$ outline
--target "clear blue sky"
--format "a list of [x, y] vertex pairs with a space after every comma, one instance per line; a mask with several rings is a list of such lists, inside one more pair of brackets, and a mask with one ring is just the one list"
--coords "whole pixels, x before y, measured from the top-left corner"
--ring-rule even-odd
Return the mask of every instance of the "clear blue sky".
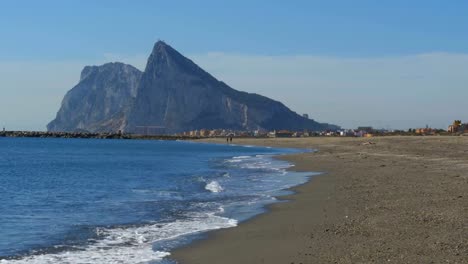
[[[390, 88], [402, 92], [414, 88], [414, 102], [419, 108], [433, 103], [446, 103], [443, 90], [468, 96], [462, 89], [463, 78], [458, 72], [467, 68], [465, 57], [468, 52], [468, 1], [311, 1], [216, 1], [121, 1], [117, 0], [85, 1], [0, 1], [0, 91], [8, 96], [8, 102], [26, 103], [31, 111], [37, 112], [31, 104], [37, 104], [37, 109], [44, 113], [31, 115], [31, 121], [25, 116], [14, 120], [3, 111], [0, 115], [0, 122], [15, 128], [42, 129], [57, 110], [62, 96], [78, 79], [80, 66], [103, 62], [107, 57], [128, 58], [129, 62], [144, 65], [143, 57], [148, 55], [156, 39], [163, 39], [190, 58], [198, 58], [201, 65], [221, 79], [226, 79], [237, 89], [261, 93], [287, 103], [294, 111], [307, 112], [314, 118], [347, 126], [368, 125], [404, 128], [410, 124], [423, 125], [429, 121], [437, 126], [445, 126], [449, 118], [465, 118], [451, 112], [438, 116], [429, 115], [420, 117], [416, 114], [402, 118], [403, 111], [395, 115], [375, 116], [364, 114], [369, 108], [375, 108], [372, 102], [383, 100], [379, 107], [388, 112], [400, 101], [396, 98], [387, 104], [377, 93], [363, 93], [345, 100], [327, 100], [326, 87], [332, 87], [330, 96], [340, 96], [340, 91], [359, 90], [359, 82], [348, 86], [352, 79], [347, 69], [361, 69], [356, 74], [364, 84], [362, 89], [379, 89], [378, 80], [365, 79], [365, 71], [378, 69], [370, 78], [410, 65], [408, 73], [400, 72], [400, 81]], [[274, 61], [272, 71], [291, 73], [284, 79], [299, 78], [297, 86], [287, 88], [288, 92], [297, 88], [297, 93], [311, 95], [308, 103], [281, 92], [279, 86], [269, 91], [267, 81], [268, 73], [262, 70], [261, 61], [269, 68], [269, 59]], [[24, 99], [24, 93], [33, 88], [37, 94], [48, 94], [48, 103]], [[440, 86], [430, 88], [429, 94], [424, 94], [423, 82], [413, 81], [424, 76], [430, 72], [428, 83], [441, 82]], [[38, 68], [38, 63], [52, 70], [42, 69], [40, 77], [23, 71]], [[260, 71], [257, 78], [238, 69], [242, 67]], [[16, 88], [14, 78], [31, 79], [31, 87], [22, 79]], [[310, 73], [324, 70], [323, 74], [312, 80]], [[428, 57], [435, 66], [427, 69], [427, 63], [420, 63]], [[342, 108], [358, 111], [355, 117], [347, 111], [338, 112]], [[403, 100], [410, 112], [412, 100]], [[445, 67], [456, 67], [456, 71], [444, 72]], [[53, 76], [72, 79], [55, 81]], [[243, 65], [238, 62], [248, 62], [258, 67]], [[8, 69], [8, 65], [16, 65], [16, 71]], [[313, 101], [318, 93], [320, 101]], [[293, 60], [303, 58], [299, 64]], [[71, 86], [58, 88], [58, 84]], [[382, 83], [389, 83], [383, 76]], [[44, 103], [51, 107], [38, 106]], [[218, 62], [212, 62], [213, 55]], [[76, 76], [72, 78], [72, 68]], [[31, 126], [23, 124], [29, 121]]]

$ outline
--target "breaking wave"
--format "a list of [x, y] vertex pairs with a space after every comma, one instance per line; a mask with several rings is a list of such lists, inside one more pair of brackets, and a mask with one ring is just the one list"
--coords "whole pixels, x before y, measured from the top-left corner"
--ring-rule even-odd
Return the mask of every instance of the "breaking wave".
[[0, 263], [13, 264], [44, 264], [67, 263], [80, 264], [91, 263], [96, 264], [119, 263], [145, 263], [160, 260], [170, 255], [168, 251], [153, 251], [153, 244], [156, 242], [175, 239], [181, 236], [193, 234], [211, 230], [233, 227], [237, 225], [237, 221], [226, 217], [217, 216], [213, 213], [197, 214], [191, 217], [187, 220], [179, 220], [169, 223], [159, 223], [141, 226], [127, 227], [103, 228], [96, 228], [95, 232], [99, 239], [88, 241], [87, 245], [74, 247], [73, 249], [56, 253], [52, 253], [37, 255], [31, 255], [18, 259], [5, 260], [0, 260]]
[[224, 190], [222, 186], [216, 181], [212, 181], [206, 185], [205, 188], [205, 189], [214, 193], [218, 193], [223, 191]]

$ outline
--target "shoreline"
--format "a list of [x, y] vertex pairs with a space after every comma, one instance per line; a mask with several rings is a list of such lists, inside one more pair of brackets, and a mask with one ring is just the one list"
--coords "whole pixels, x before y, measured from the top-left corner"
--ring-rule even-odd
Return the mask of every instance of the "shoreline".
[[[236, 144], [277, 147], [314, 148], [319, 152], [281, 155], [275, 157], [295, 164], [289, 170], [301, 172], [327, 172], [313, 177], [304, 184], [291, 188], [294, 194], [277, 197], [288, 202], [268, 205], [267, 212], [241, 223], [237, 227], [209, 232], [206, 239], [195, 241], [189, 245], [172, 251], [170, 258], [181, 264], [238, 263], [368, 263], [395, 262], [399, 263], [424, 262], [439, 262], [464, 263], [468, 256], [468, 229], [464, 221], [468, 216], [467, 204], [463, 198], [468, 186], [468, 178], [463, 172], [466, 159], [460, 159], [458, 154], [466, 152], [462, 149], [460, 141], [468, 143], [467, 139], [452, 137], [415, 138], [411, 137], [387, 137], [383, 138], [346, 138], [262, 139], [235, 139]], [[217, 139], [200, 141], [214, 143], [223, 143]]]
[[[266, 205], [276, 202], [272, 197], [276, 197], [288, 194], [290, 192], [284, 192], [288, 187], [302, 184], [308, 180], [307, 174], [288, 174], [292, 177], [281, 177], [292, 164], [275, 158], [277, 156], [309, 150], [275, 149], [270, 151], [266, 148], [262, 147], [257, 148], [252, 146], [232, 145], [223, 146], [203, 143], [175, 142], [170, 144], [171, 146], [180, 145], [199, 145], [194, 148], [200, 150], [210, 147], [208, 149], [222, 149], [224, 155], [209, 155], [215, 159], [223, 163], [230, 164], [222, 167], [217, 170], [223, 178], [233, 176], [242, 178], [255, 168], [259, 170], [254, 173], [258, 176], [253, 177], [253, 180], [259, 179], [262, 184], [255, 189], [264, 194], [255, 198], [255, 206], [249, 206], [251, 199], [251, 192], [242, 193], [244, 203], [239, 206], [240, 210], [236, 208], [235, 201], [233, 207], [229, 209], [220, 202], [220, 207], [197, 216], [189, 221], [195, 222], [194, 227], [184, 234], [180, 229], [178, 233], [174, 233], [173, 238], [167, 239], [167, 241], [174, 241], [167, 244], [163, 242], [165, 239], [158, 240], [151, 242], [151, 232], [157, 233], [159, 232], [164, 233], [163, 224], [132, 222], [126, 223], [122, 225], [93, 225], [92, 229], [101, 230], [100, 234], [116, 232], [125, 232], [123, 237], [142, 234], [139, 246], [148, 244], [148, 256], [154, 254], [155, 261], [161, 256], [169, 254], [170, 248], [174, 248], [178, 240], [183, 244], [185, 239], [177, 239], [177, 237], [187, 236], [186, 241], [192, 240], [188, 237], [197, 237], [199, 232], [205, 234], [206, 230], [213, 230], [217, 228], [225, 228], [237, 225], [237, 221], [244, 221], [264, 212]], [[25, 263], [29, 261], [33, 262], [43, 257], [51, 259], [55, 257], [58, 259], [62, 256], [76, 256], [81, 251], [90, 253], [81, 257], [85, 259], [96, 249], [95, 245], [103, 242], [101, 241], [109, 241], [107, 236], [103, 235], [88, 245], [85, 241], [77, 242], [75, 246], [82, 249], [59, 249], [60, 243], [51, 246], [45, 245], [34, 249], [26, 248], [22, 251], [17, 251], [10, 255], [4, 255], [0, 256], [0, 262], [5, 261], [15, 263]], [[235, 185], [224, 184], [218, 177], [212, 179], [197, 179], [205, 186], [205, 190], [214, 193], [219, 192], [212, 189], [207, 189], [207, 186], [215, 182], [223, 192], [223, 186], [235, 187]], [[127, 248], [128, 252], [133, 252], [137, 259], [139, 254], [144, 259], [144, 254], [138, 253], [138, 248], [133, 248], [130, 242]], [[203, 168], [209, 169], [211, 174], [211, 168], [215, 163], [209, 162]], [[247, 181], [241, 190], [249, 190], [249, 184]], [[173, 220], [168, 226], [177, 222], [185, 219], [182, 218]], [[270, 178], [273, 182], [264, 179], [272, 174], [276, 175]], [[270, 187], [261, 188], [263, 182]], [[203, 228], [197, 231], [199, 226], [205, 226], [205, 231]], [[214, 198], [204, 198], [210, 201], [217, 196], [210, 196]], [[221, 221], [212, 221], [221, 218], [225, 219]], [[223, 215], [216, 216], [215, 213], [222, 213]], [[213, 215], [206, 222], [208, 215]], [[109, 144], [102, 140], [101, 144]], [[197, 219], [201, 219], [206, 218], [197, 223]], [[156, 243], [160, 243], [160, 247], [155, 246]], [[243, 172], [237, 172], [241, 167]], [[256, 178], [263, 174], [265, 177]], [[200, 212], [195, 209], [194, 213]], [[115, 249], [120, 250], [117, 245]], [[152, 253], [151, 248], [156, 252]], [[231, 194], [236, 194], [237, 190]], [[240, 215], [235, 213], [240, 211]], [[30, 151], [29, 148], [24, 151]], [[203, 203], [203, 199], [199, 200]]]

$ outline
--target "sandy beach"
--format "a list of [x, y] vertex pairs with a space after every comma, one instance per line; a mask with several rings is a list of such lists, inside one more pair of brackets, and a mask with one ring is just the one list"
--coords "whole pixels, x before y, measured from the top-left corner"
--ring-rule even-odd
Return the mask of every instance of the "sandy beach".
[[[269, 212], [242, 223], [238, 227], [211, 232], [207, 238], [173, 252], [172, 257], [182, 264], [214, 264], [267, 263], [271, 264], [330, 263], [468, 263], [468, 137], [435, 137], [324, 138], [250, 139], [234, 139], [234, 144], [243, 144], [282, 147], [315, 148], [319, 152], [298, 154], [280, 157], [296, 164], [292, 169], [298, 171], [317, 171], [325, 173], [314, 177], [307, 183], [294, 189], [295, 194], [282, 198], [290, 201], [272, 205]], [[225, 139], [203, 140], [218, 143], [225, 143]]]

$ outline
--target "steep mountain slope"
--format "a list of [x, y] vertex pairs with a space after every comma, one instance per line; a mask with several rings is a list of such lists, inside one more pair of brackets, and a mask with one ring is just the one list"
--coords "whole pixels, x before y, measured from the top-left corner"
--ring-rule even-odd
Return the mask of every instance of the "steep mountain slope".
[[337, 127], [332, 125], [319, 123], [303, 117], [292, 111], [281, 103], [257, 94], [251, 94], [235, 90], [206, 72], [190, 60], [162, 41], [157, 41], [147, 63], [144, 73], [131, 66], [120, 63], [110, 63], [100, 66], [85, 67], [82, 72], [80, 82], [66, 94], [56, 118], [47, 127], [49, 131], [70, 131], [115, 132], [122, 130], [128, 133], [155, 133], [153, 128], [157, 128], [157, 133], [171, 133], [199, 129], [218, 129], [251, 130], [261, 129], [270, 130], [300, 130], [304, 129], [319, 130]]
[[117, 131], [123, 129], [126, 115], [132, 105], [137, 92], [137, 87], [142, 74], [139, 70], [130, 65], [119, 63], [108, 63], [101, 66], [86, 66], [82, 71], [79, 83], [66, 94], [55, 119], [47, 125], [48, 131], [65, 131], [69, 132], [76, 131], [103, 132]]
[[138, 127], [164, 127], [166, 132], [175, 132], [205, 128], [209, 129], [222, 128], [243, 130], [264, 129], [270, 130], [275, 129], [289, 129], [293, 130], [308, 129], [318, 130], [333, 127], [327, 124], [321, 124], [309, 119], [304, 118], [289, 109], [281, 103], [259, 95], [236, 91], [224, 83], [219, 81], [199, 67], [193, 62], [162, 41], [158, 41], [155, 45], [140, 82], [136, 99], [127, 119], [126, 131], [139, 133]]

